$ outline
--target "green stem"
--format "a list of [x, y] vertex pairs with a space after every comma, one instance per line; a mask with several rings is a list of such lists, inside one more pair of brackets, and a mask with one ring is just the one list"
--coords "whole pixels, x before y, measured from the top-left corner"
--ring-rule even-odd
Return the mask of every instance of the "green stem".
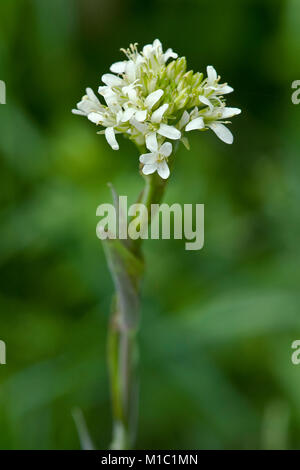
[[117, 313], [116, 311], [112, 316], [109, 329], [108, 340], [108, 361], [110, 376], [113, 417], [113, 440], [111, 446], [112, 449], [123, 450], [131, 448], [134, 442], [134, 437], [135, 424], [133, 420], [136, 406], [135, 397], [137, 393], [136, 372], [136, 365], [137, 361], [136, 354], [136, 335], [134, 331], [124, 329], [118, 324]]
[[[138, 410], [138, 386], [137, 373], [138, 351], [136, 338], [138, 329], [140, 285], [142, 280], [144, 263], [141, 248], [142, 239], [130, 240], [125, 244], [122, 240], [105, 241], [105, 251], [116, 289], [116, 294], [110, 318], [108, 337], [108, 364], [111, 388], [111, 393], [113, 420], [113, 437], [111, 448], [121, 450], [133, 448], [135, 439]], [[148, 223], [151, 224], [151, 204], [157, 204], [162, 200], [166, 182], [156, 175], [145, 176], [145, 187], [138, 201], [146, 206], [148, 211]]]

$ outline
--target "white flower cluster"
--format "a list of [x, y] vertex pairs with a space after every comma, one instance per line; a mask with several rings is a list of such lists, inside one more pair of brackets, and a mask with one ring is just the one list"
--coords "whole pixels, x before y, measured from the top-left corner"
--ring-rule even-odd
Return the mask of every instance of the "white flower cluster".
[[86, 94], [78, 104], [73, 113], [87, 116], [90, 121], [105, 128], [98, 133], [104, 133], [107, 141], [114, 150], [120, 149], [115, 134], [123, 134], [134, 142], [140, 148], [145, 147], [150, 151], [140, 156], [143, 173], [147, 175], [157, 171], [161, 178], [166, 179], [170, 173], [167, 161], [172, 152], [172, 141], [180, 140], [189, 148], [186, 132], [193, 130], [203, 130], [211, 129], [224, 142], [229, 144], [233, 143], [233, 135], [226, 126], [228, 119], [240, 113], [240, 109], [226, 107], [224, 96], [234, 90], [226, 84], [219, 84], [220, 78], [212, 66], [208, 66], [206, 79], [200, 72], [187, 71], [186, 59], [177, 55], [171, 48], [164, 53], [161, 42], [157, 39], [151, 44], [144, 46], [142, 52], [138, 51], [136, 43], [127, 50], [123, 50], [128, 60], [115, 63], [109, 68], [111, 72], [102, 76], [104, 86], [100, 86], [98, 92], [104, 99], [106, 104], [102, 104], [91, 89], [87, 87]]

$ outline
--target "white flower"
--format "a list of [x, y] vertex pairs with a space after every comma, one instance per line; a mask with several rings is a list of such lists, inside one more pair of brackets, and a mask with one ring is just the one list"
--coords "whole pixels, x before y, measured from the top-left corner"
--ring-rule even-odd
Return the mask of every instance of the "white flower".
[[[152, 142], [154, 141], [155, 149], [157, 144], [157, 134], [164, 137], [168, 138], [172, 140], [176, 140], [181, 138], [181, 134], [180, 130], [173, 126], [168, 125], [162, 122], [163, 117], [169, 106], [168, 104], [164, 104], [157, 109], [157, 110], [153, 112], [149, 120], [149, 124], [145, 124], [140, 121], [142, 120], [137, 118], [137, 113], [134, 114], [131, 120], [131, 124], [140, 132], [145, 135], [145, 139], [146, 145], [149, 150], [153, 147]], [[149, 102], [157, 98], [157, 97], [152, 96]], [[156, 94], [158, 92], [154, 92], [150, 95]], [[152, 107], [152, 105], [149, 106]]]
[[122, 104], [122, 100], [120, 98], [119, 94], [115, 91], [109, 86], [105, 85], [107, 86], [100, 86], [98, 89], [98, 93], [103, 96], [107, 106], [112, 110], [115, 105], [119, 106]]
[[204, 118], [206, 127], [210, 128], [223, 142], [228, 144], [232, 144], [234, 139], [233, 135], [229, 129], [224, 125], [229, 122], [224, 120], [239, 114], [242, 112], [239, 108], [234, 108], [224, 107], [220, 109], [217, 108], [214, 113], [208, 113]]
[[154, 71], [156, 69], [161, 65], [164, 65], [168, 60], [170, 58], [176, 59], [179, 55], [171, 50], [173, 49], [168, 49], [164, 54], [163, 52], [162, 45], [160, 41], [157, 39], [151, 44], [145, 45], [143, 48], [143, 55], [145, 59], [149, 61]]
[[[224, 143], [231, 144], [233, 143], [233, 136], [231, 132], [225, 125], [228, 121], [223, 120], [232, 117], [241, 113], [241, 110], [238, 108], [220, 107], [213, 110], [210, 109], [204, 113], [201, 110], [199, 113], [198, 108], [193, 109], [194, 118], [189, 121], [185, 128], [185, 131], [189, 131], [198, 129], [199, 130], [210, 128]], [[198, 115], [201, 113], [202, 112], [202, 115]]]
[[156, 170], [161, 178], [166, 179], [170, 176], [170, 171], [167, 162], [167, 158], [171, 155], [172, 151], [172, 145], [169, 141], [164, 143], [159, 147], [157, 143], [156, 141], [156, 150], [154, 144], [151, 148], [151, 153], [142, 154], [139, 159], [143, 165], [142, 172], [146, 175], [153, 174]]
[[[125, 106], [126, 108], [122, 118], [123, 122], [129, 121], [131, 118], [135, 118], [139, 122], [144, 122], [151, 111], [153, 107], [160, 99], [163, 96], [164, 92], [163, 90], [159, 89], [149, 94], [145, 99], [143, 104], [141, 105], [136, 94], [132, 95], [132, 90], [130, 86], [123, 88], [123, 92], [128, 94], [129, 100]], [[151, 119], [150, 117], [151, 122], [161, 122], [156, 120], [159, 119], [160, 115], [157, 110], [152, 114]], [[168, 105], [162, 105], [167, 106], [164, 111], [167, 109]], [[124, 88], [126, 88], [125, 92]]]
[[199, 72], [188, 71], [185, 57], [179, 58], [171, 48], [164, 52], [161, 42], [157, 39], [151, 44], [147, 44], [139, 52], [136, 44], [131, 44], [127, 50], [123, 50], [127, 59], [116, 62], [110, 67], [110, 72], [102, 75], [103, 84], [97, 90], [104, 101], [104, 105], [90, 88], [86, 88], [86, 94], [72, 112], [88, 117], [89, 121], [103, 128], [97, 133], [104, 134], [109, 145], [115, 150], [120, 149], [115, 134], [123, 134], [139, 147], [146, 146], [150, 154], [142, 154], [143, 172], [156, 172], [163, 178], [167, 178], [169, 174], [167, 159], [172, 149], [171, 143], [164, 140], [180, 140], [189, 149], [187, 133], [193, 130], [204, 131], [210, 129], [224, 142], [229, 144], [233, 142], [233, 136], [226, 126], [228, 119], [240, 113], [240, 109], [227, 107], [224, 96], [234, 90], [225, 83], [220, 85], [220, 78], [213, 66], [208, 66], [206, 78]]
[[233, 88], [229, 86], [225, 83], [226, 84], [219, 84], [219, 78], [216, 71], [213, 66], [207, 66], [207, 76], [206, 83], [203, 88], [203, 94], [199, 94], [199, 102], [207, 106], [213, 111], [215, 101], [218, 105], [222, 105], [222, 101], [219, 97], [233, 92]]
[[84, 95], [81, 101], [77, 103], [77, 109], [73, 109], [71, 113], [86, 116], [88, 117], [89, 114], [93, 112], [102, 112], [103, 108], [104, 108], [100, 103], [100, 102], [91, 88], [87, 88], [86, 91], [86, 95]]
[[[97, 113], [93, 112], [88, 115], [88, 119], [92, 122], [96, 124], [105, 126], [105, 131], [104, 131], [107, 142], [111, 146], [113, 150], [119, 150], [119, 146], [117, 141], [115, 137], [115, 128], [119, 126], [123, 115], [121, 108], [115, 113]], [[101, 130], [100, 133], [104, 133]]]
[[216, 71], [213, 66], [207, 66], [207, 84], [210, 89], [215, 91], [215, 94], [218, 94], [223, 95], [228, 94], [234, 91], [232, 87], [228, 86], [226, 83], [220, 85], [218, 82], [219, 78]]

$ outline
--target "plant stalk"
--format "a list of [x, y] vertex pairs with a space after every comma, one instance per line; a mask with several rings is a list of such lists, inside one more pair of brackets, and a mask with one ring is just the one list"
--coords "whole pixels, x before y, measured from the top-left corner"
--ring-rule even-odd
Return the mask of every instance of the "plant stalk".
[[[108, 264], [114, 281], [116, 292], [111, 311], [108, 329], [108, 338], [107, 349], [113, 420], [113, 434], [111, 449], [122, 450], [132, 449], [135, 443], [138, 417], [138, 376], [137, 372], [138, 358], [137, 333], [139, 325], [140, 309], [140, 286], [144, 271], [144, 261], [141, 249], [142, 239], [132, 240], [104, 240], [104, 246]], [[151, 204], [159, 204], [163, 196], [166, 183], [157, 174], [144, 176], [145, 186], [138, 200], [146, 206], [148, 213], [148, 224], [151, 225]], [[116, 193], [114, 197], [116, 202]]]

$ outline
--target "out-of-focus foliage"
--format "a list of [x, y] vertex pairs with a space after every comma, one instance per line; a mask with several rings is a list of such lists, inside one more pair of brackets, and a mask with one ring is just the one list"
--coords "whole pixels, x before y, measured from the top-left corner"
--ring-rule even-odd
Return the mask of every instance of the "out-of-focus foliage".
[[113, 289], [100, 242], [95, 235], [97, 205], [111, 200], [106, 183], [112, 181], [120, 194], [127, 194], [133, 203], [143, 184], [137, 170], [138, 152], [129, 141], [121, 140], [121, 151], [113, 152], [91, 123], [70, 113], [87, 85], [96, 88], [110, 63], [121, 58], [118, 49], [136, 41], [143, 45], [158, 37], [164, 45], [187, 57], [190, 68], [201, 71], [210, 63], [235, 89], [229, 104], [243, 109], [243, 114], [231, 125], [237, 141], [228, 147], [209, 133], [193, 133], [190, 153], [180, 146], [166, 197], [166, 202], [205, 203], [205, 248], [199, 252], [185, 252], [184, 241], [147, 241], [145, 248], [148, 269], [143, 292], [143, 314], [140, 337], [141, 391], [138, 448], [299, 448], [300, 424], [300, 366], [291, 365], [291, 342], [300, 338], [299, 245], [300, 166], [299, 151], [300, 107], [291, 104], [291, 82], [300, 78], [299, 57], [300, 4], [298, 0], [229, 0], [217, 3], [198, 0], [163, 0], [150, 2], [131, 0], [12, 0], [0, 2], [0, 78], [7, 84], [7, 105], [0, 105], [1, 206], [0, 281], [0, 338], [7, 343], [7, 365], [0, 366], [0, 448], [67, 449], [80, 447], [71, 414], [74, 407], [81, 407], [97, 448], [107, 448], [111, 432], [108, 386], [105, 358], [106, 323]]

